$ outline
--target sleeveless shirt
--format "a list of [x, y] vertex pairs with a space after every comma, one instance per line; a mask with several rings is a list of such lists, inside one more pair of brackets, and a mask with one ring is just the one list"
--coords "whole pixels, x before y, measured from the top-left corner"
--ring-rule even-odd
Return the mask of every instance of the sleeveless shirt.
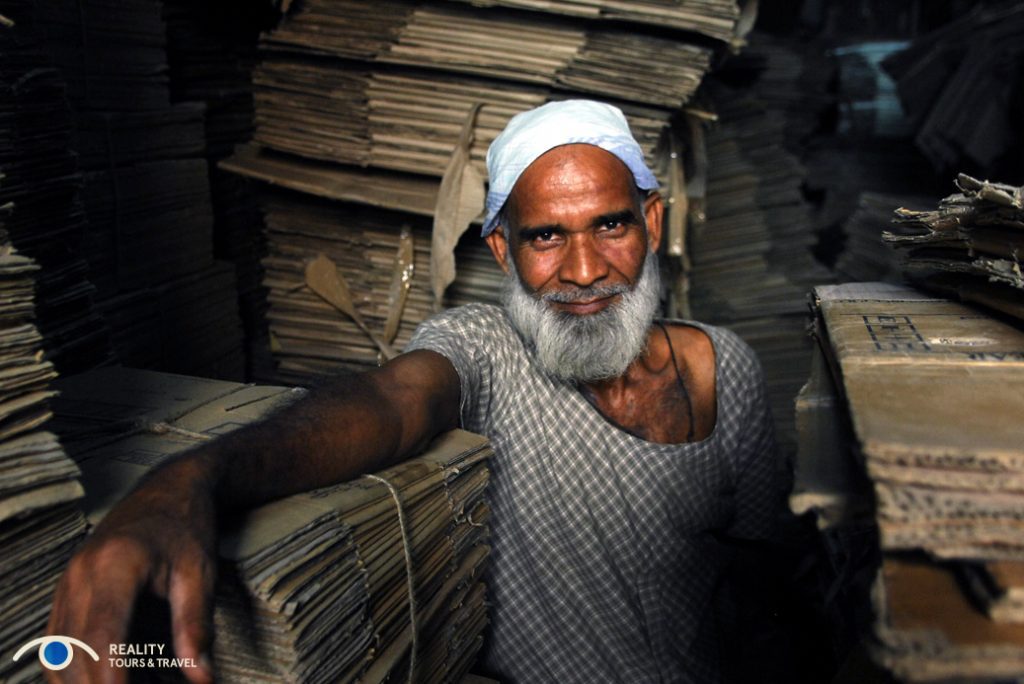
[[783, 503], [773, 432], [760, 366], [751, 348], [730, 330], [691, 322], [709, 336], [715, 352], [717, 419], [712, 433], [702, 441], [678, 444], [652, 443], [618, 428], [592, 406], [574, 385], [551, 377], [541, 367], [501, 306], [472, 304], [444, 311], [421, 324], [406, 350], [428, 349], [450, 360], [460, 378], [462, 427], [489, 437], [494, 450], [490, 490], [492, 555], [487, 575], [491, 622], [485, 641], [482, 666], [504, 683], [718, 682], [720, 672], [713, 600], [727, 552], [719, 537], [758, 538], [768, 535]]

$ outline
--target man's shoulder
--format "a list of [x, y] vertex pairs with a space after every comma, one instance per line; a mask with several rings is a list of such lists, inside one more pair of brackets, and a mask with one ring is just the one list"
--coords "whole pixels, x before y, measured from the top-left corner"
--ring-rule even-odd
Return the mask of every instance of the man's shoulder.
[[702, 332], [711, 345], [715, 365], [721, 370], [730, 371], [734, 370], [744, 375], [760, 376], [761, 372], [760, 364], [756, 353], [749, 343], [740, 336], [737, 332], [725, 327], [692, 320], [672, 319], [664, 319], [663, 323], [675, 332], [680, 329], [688, 332], [697, 331]]
[[509, 324], [504, 308], [495, 304], [474, 302], [445, 309], [431, 316], [421, 324], [421, 327], [430, 325], [437, 326], [441, 325], [463, 327], [478, 329], [504, 327]]
[[484, 303], [471, 303], [446, 309], [433, 315], [421, 323], [414, 334], [413, 339], [435, 339], [439, 337], [461, 339], [469, 343], [483, 342], [489, 343], [496, 338], [505, 338], [515, 333], [503, 307], [497, 305]]

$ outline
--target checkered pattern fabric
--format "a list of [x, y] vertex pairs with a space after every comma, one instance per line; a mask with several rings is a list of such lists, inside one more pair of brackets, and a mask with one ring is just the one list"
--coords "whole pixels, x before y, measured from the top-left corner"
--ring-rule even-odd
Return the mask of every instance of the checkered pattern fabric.
[[488, 581], [492, 620], [483, 666], [506, 683], [695, 682], [706, 684], [720, 679], [712, 603], [726, 551], [715, 535], [755, 538], [768, 535], [780, 504], [772, 428], [759, 364], [751, 349], [731, 331], [695, 323], [711, 337], [716, 355], [717, 423], [711, 435], [699, 443], [653, 444], [610, 424], [572, 385], [550, 378], [540, 368], [501, 307], [473, 304], [443, 312], [421, 325], [407, 349], [429, 349], [450, 359], [461, 379], [461, 415], [464, 428], [489, 436], [494, 449], [490, 493], [493, 554]]

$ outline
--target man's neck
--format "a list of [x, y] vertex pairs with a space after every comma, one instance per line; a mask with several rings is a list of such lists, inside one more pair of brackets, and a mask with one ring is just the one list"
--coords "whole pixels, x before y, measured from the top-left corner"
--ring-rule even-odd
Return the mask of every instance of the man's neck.
[[656, 324], [650, 329], [646, 349], [619, 377], [582, 384], [581, 392], [606, 418], [623, 429], [649, 441], [663, 443], [680, 443], [704, 439], [713, 430], [716, 419], [716, 404], [714, 351], [709, 338], [703, 331], [687, 326], [662, 327]]

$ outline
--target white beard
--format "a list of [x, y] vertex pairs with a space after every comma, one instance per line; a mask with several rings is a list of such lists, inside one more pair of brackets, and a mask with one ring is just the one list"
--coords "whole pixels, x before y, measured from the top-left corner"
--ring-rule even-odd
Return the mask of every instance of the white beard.
[[[622, 376], [635, 359], [645, 350], [649, 330], [659, 306], [660, 277], [657, 255], [649, 250], [640, 277], [632, 289], [625, 285], [572, 288], [536, 297], [528, 292], [518, 276], [512, 258], [508, 260], [510, 271], [503, 288], [503, 300], [512, 322], [535, 351], [540, 364], [551, 375], [570, 382], [583, 383]], [[620, 299], [598, 313], [582, 315], [573, 314], [553, 309], [549, 302], [571, 303], [605, 297], [620, 294]]]

